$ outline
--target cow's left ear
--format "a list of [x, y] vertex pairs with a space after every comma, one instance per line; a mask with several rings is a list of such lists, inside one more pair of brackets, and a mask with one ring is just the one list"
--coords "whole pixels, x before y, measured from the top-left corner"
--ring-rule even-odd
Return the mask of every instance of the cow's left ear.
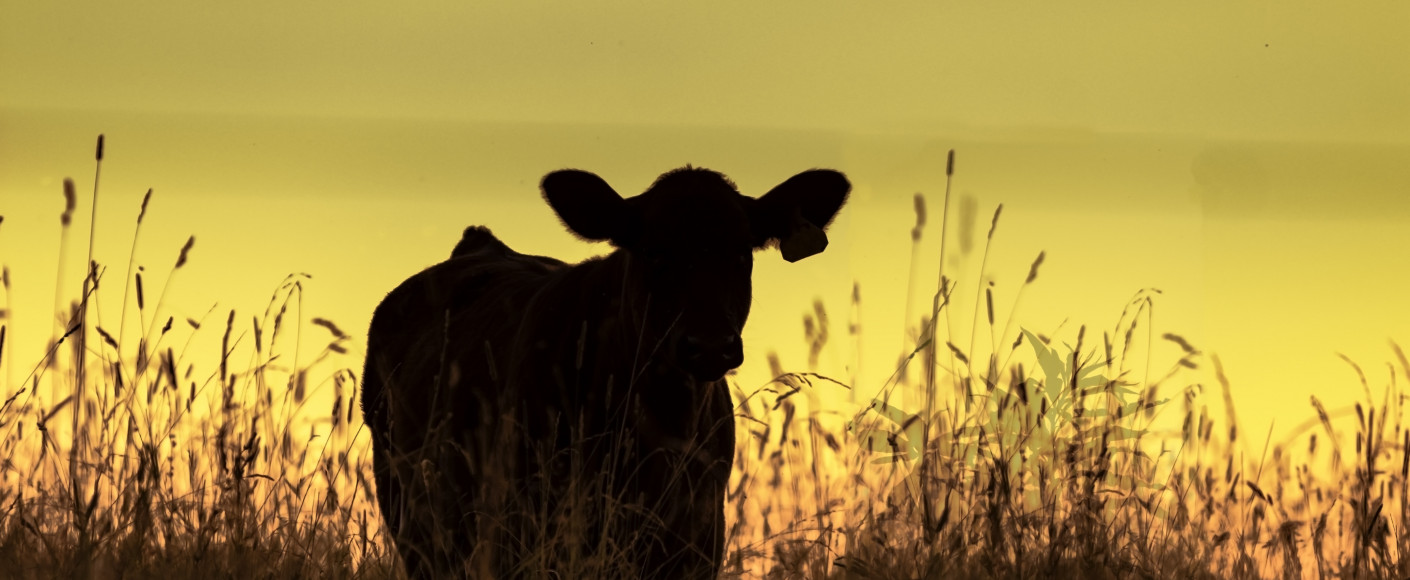
[[540, 185], [545, 199], [569, 230], [583, 239], [591, 241], [610, 241], [620, 246], [633, 235], [635, 228], [634, 211], [618, 193], [602, 178], [592, 173], [579, 170], [561, 170], [547, 174]]
[[756, 248], [777, 243], [785, 260], [792, 262], [820, 253], [826, 248], [828, 241], [824, 230], [845, 203], [850, 189], [850, 184], [842, 173], [830, 170], [814, 169], [794, 176], [774, 188], [754, 203], [749, 214]]

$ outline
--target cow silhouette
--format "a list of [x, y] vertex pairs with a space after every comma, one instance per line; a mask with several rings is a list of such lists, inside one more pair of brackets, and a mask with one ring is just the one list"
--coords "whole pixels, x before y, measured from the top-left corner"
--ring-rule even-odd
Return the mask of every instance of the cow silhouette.
[[845, 202], [851, 185], [839, 171], [811, 170], [793, 176], [758, 199], [740, 194], [734, 184], [717, 172], [689, 166], [663, 174], [645, 193], [624, 199], [599, 176], [579, 170], [553, 171], [542, 180], [543, 197], [570, 231], [585, 240], [611, 242], [612, 253], [577, 264], [515, 252], [483, 226], [468, 227], [448, 259], [411, 277], [391, 292], [376, 309], [369, 331], [361, 406], [372, 436], [377, 499], [388, 529], [410, 577], [501, 576], [714, 578], [721, 570], [725, 540], [724, 500], [734, 454], [734, 408], [724, 376], [744, 361], [740, 334], [750, 310], [753, 251], [776, 244], [789, 262], [821, 252], [828, 243], [824, 231]]

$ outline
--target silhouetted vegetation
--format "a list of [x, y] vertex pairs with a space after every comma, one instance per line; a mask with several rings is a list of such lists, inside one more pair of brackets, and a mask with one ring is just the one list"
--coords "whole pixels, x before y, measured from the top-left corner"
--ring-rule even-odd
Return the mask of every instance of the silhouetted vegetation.
[[[916, 318], [896, 372], [884, 385], [850, 385], [850, 379], [818, 375], [817, 355], [833, 338], [826, 305], [815, 303], [804, 323], [810, 361], [769, 360], [775, 380], [763, 386], [733, 384], [738, 440], [727, 496], [726, 577], [813, 578], [1403, 578], [1410, 574], [1403, 555], [1410, 549], [1410, 454], [1400, 386], [1410, 375], [1410, 361], [1392, 344], [1391, 383], [1379, 389], [1362, 378], [1363, 401], [1345, 412], [1326, 409], [1314, 398], [1308, 421], [1283, 443], [1239, 431], [1220, 360], [1180, 336], [1153, 329], [1150, 314], [1160, 291], [1139, 290], [1110, 329], [1082, 326], [1041, 332], [995, 317], [993, 305], [1007, 289], [982, 284], [973, 296], [977, 321], [957, 341], [930, 321], [950, 317], [956, 282], [942, 272], [931, 309]], [[47, 353], [40, 361], [13, 361], [7, 318], [0, 318], [0, 365], [18, 365], [23, 380], [0, 391], [0, 578], [212, 578], [394, 577], [401, 575], [374, 503], [368, 437], [354, 406], [359, 390], [357, 339], [333, 322], [303, 315], [302, 292], [310, 278], [296, 273], [279, 283], [262, 312], [211, 311], [204, 319], [176, 320], [132, 265], [93, 264], [75, 301], [64, 300]], [[121, 290], [141, 316], [109, 328], [93, 314], [92, 296]], [[842, 385], [863, 394], [854, 409], [823, 401], [822, 391]], [[1182, 355], [1172, 362], [1136, 357], [1160, 340], [1180, 346]], [[541, 570], [538, 578], [577, 577], [611, 568], [584, 558], [582, 569]], [[186, 348], [198, 332], [220, 336], [220, 357]], [[153, 260], [173, 264], [171, 288], [192, 247], [191, 242]], [[1154, 427], [1158, 414], [1178, 414], [1180, 427], [1167, 433]], [[1014, 307], [1039, 273], [1041, 253], [1023, 285], [1012, 290]], [[5, 313], [11, 313], [9, 273], [4, 272]], [[1218, 385], [1200, 384], [1201, 370], [1212, 370]], [[312, 358], [298, 354], [308, 344], [323, 345]], [[850, 307], [860, 309], [864, 288], [857, 288]], [[71, 210], [61, 220], [66, 250]], [[923, 242], [925, 223], [919, 222], [912, 239]], [[70, 284], [60, 279], [60, 297], [71, 296]], [[996, 210], [985, 248], [1001, 221]]]

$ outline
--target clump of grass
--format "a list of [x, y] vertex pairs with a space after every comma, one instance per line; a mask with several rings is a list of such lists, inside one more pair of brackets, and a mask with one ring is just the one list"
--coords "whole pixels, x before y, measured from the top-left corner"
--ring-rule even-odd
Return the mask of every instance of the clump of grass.
[[[102, 288], [107, 267], [92, 260], [91, 223], [89, 260], [79, 299], [68, 310], [43, 360], [20, 382], [7, 384], [0, 409], [0, 568], [8, 578], [208, 577], [214, 570], [229, 577], [386, 576], [389, 571], [361, 460], [365, 443], [357, 439], [351, 403], [357, 377], [341, 364], [349, 338], [327, 322], [316, 322], [334, 335], [314, 360], [300, 364], [297, 354], [305, 313], [287, 316], [289, 305], [300, 306], [305, 275], [291, 276], [277, 287], [263, 318], [255, 317], [251, 328], [238, 323], [235, 309], [225, 317], [218, 371], [200, 371], [196, 362], [210, 357], [189, 351], [191, 340], [207, 322], [190, 319], [184, 332], [158, 299], [153, 309], [145, 296], [136, 240], [151, 194], [149, 190], [139, 210], [117, 332], [109, 332], [91, 300]], [[134, 291], [142, 332], [135, 344], [124, 337], [129, 291]], [[75, 203], [73, 180], [66, 180], [61, 256]], [[332, 413], [307, 408], [310, 392], [331, 390]], [[194, 236], [179, 251], [167, 285], [190, 258]], [[253, 347], [246, 361], [232, 360], [241, 341]], [[66, 289], [61, 277], [56, 299], [62, 302]], [[100, 136], [97, 160], [102, 161], [103, 141]], [[4, 276], [8, 304], [8, 268]]]
[[[1229, 385], [1219, 360], [1173, 332], [1158, 337], [1182, 350], [1163, 375], [1151, 376], [1156, 288], [1136, 292], [1113, 328], [1100, 333], [1080, 324], [1070, 345], [1048, 335], [1012, 326], [1023, 292], [1036, 281], [1046, 254], [1039, 253], [1014, 298], [1010, 319], [999, 327], [994, 315], [995, 284], [977, 284], [969, 344], [955, 344], [941, 322], [957, 284], [942, 272], [931, 312], [920, 317], [914, 347], [901, 354], [901, 367], [868, 405], [849, 415], [820, 405], [811, 388], [824, 378], [812, 372], [788, 372], [771, 356], [775, 381], [752, 393], [739, 392], [742, 446], [736, 459], [731, 569], [735, 574], [776, 578], [1404, 578], [1409, 550], [1410, 430], [1404, 430], [1398, 377], [1410, 377], [1410, 365], [1398, 345], [1391, 345], [1400, 365], [1388, 367], [1390, 380], [1379, 400], [1354, 362], [1366, 401], [1355, 409], [1354, 462], [1345, 461], [1341, 447], [1352, 442], [1334, 426], [1352, 410], [1331, 413], [1313, 398], [1316, 416], [1282, 443], [1265, 438], [1251, 454], [1239, 436]], [[1221, 426], [1207, 406], [1199, 373], [1211, 364], [1221, 389], [1226, 418]], [[1157, 432], [1154, 419], [1178, 406], [1183, 419], [1179, 432]], [[995, 209], [978, 275], [982, 281], [1002, 208]], [[918, 196], [913, 242], [918, 246], [925, 223], [924, 200]], [[816, 353], [820, 335], [810, 323], [804, 338]], [[981, 309], [991, 339], [977, 341]], [[1311, 432], [1304, 452], [1297, 441], [1320, 425], [1324, 444]], [[917, 381], [903, 367], [923, 364]], [[947, 160], [947, 176], [953, 173], [953, 153]]]

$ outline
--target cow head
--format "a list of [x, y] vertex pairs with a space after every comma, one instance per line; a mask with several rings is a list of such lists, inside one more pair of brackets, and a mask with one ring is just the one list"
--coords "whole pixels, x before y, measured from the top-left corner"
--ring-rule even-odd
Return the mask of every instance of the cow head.
[[541, 184], [545, 198], [569, 230], [587, 240], [611, 242], [628, 255], [630, 291], [648, 298], [642, 338], [660, 346], [666, 361], [700, 380], [716, 380], [743, 362], [740, 334], [750, 310], [753, 251], [776, 244], [790, 263], [822, 251], [828, 243], [823, 231], [845, 202], [851, 186], [841, 172], [814, 169], [794, 176], [757, 199], [740, 194], [734, 185], [719, 172], [687, 167], [664, 174], [645, 192], [625, 200], [597, 175], [579, 170], [562, 170], [547, 175]]

